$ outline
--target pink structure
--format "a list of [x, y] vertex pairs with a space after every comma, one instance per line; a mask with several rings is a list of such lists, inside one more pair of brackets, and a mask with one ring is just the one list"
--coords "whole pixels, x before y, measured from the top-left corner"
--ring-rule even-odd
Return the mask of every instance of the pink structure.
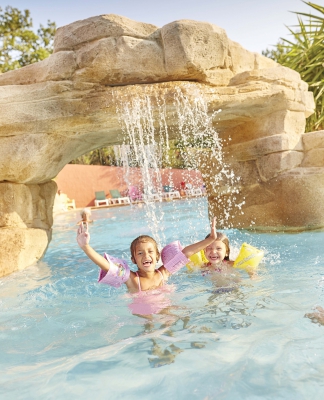
[[[138, 168], [130, 168], [128, 175], [129, 187], [124, 178], [124, 170], [122, 167], [102, 166], [89, 165], [67, 164], [60, 172], [55, 179], [59, 189], [71, 199], [74, 199], [77, 208], [88, 207], [94, 206], [95, 194], [96, 191], [105, 191], [107, 198], [110, 197], [109, 189], [118, 189], [123, 194], [127, 194], [128, 190], [135, 186], [142, 192], [142, 186], [141, 170]], [[201, 188], [204, 183], [200, 171], [192, 171], [176, 169], [161, 169], [162, 185], [169, 185], [171, 178], [175, 190], [180, 190], [180, 182], [191, 182], [194, 188]]]

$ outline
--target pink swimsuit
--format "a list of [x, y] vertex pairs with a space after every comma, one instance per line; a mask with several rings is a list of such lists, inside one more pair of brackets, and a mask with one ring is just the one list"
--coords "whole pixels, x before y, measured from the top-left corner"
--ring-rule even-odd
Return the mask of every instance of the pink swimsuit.
[[[140, 276], [139, 278], [138, 272], [135, 272], [136, 275], [138, 279], [138, 288], [139, 288], [138, 292], [142, 292], [140, 281]], [[164, 286], [164, 280], [163, 275], [159, 270], [155, 270], [160, 273], [161, 279], [162, 279], [160, 284], [159, 287]], [[162, 282], [162, 286], [161, 284]]]
[[138, 273], [136, 271], [136, 275], [138, 278], [138, 293], [131, 295], [133, 301], [128, 306], [132, 313], [133, 314], [142, 315], [146, 315], [157, 314], [167, 307], [172, 305], [171, 301], [167, 294], [173, 291], [173, 286], [166, 285], [162, 274], [159, 270], [157, 270], [161, 276], [161, 286], [155, 289], [151, 289], [146, 291], [142, 291], [141, 287], [140, 280]]

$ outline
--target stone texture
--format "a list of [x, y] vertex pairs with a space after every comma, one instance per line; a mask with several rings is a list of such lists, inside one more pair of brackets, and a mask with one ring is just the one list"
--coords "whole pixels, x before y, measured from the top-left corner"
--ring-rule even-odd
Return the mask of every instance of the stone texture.
[[300, 230], [322, 228], [324, 225], [324, 168], [296, 168], [281, 175], [278, 181], [278, 192], [280, 195], [280, 203], [282, 206], [282, 222], [284, 226], [293, 227]]
[[[284, 91], [271, 89], [250, 91], [245, 93], [230, 92], [223, 95], [220, 89], [202, 84], [185, 82], [172, 82], [150, 85], [109, 87], [83, 83], [79, 85], [70, 81], [62, 82], [46, 82], [32, 85], [10, 86], [0, 87], [0, 104], [1, 108], [0, 129], [0, 137], [3, 136], [0, 148], [0, 179], [20, 183], [42, 183], [54, 178], [67, 162], [76, 157], [99, 146], [116, 144], [121, 141], [120, 124], [116, 115], [116, 98], [128, 99], [139, 93], [151, 96], [153, 105], [157, 96], [165, 100], [168, 125], [174, 125], [174, 93], [179, 90], [194, 101], [197, 94], [204, 96], [210, 107], [210, 112], [222, 108], [216, 128], [220, 133], [225, 129], [227, 134], [232, 136], [229, 127], [245, 124], [247, 128], [244, 141], [225, 150], [229, 153], [241, 154], [241, 160], [252, 159], [276, 151], [299, 150], [300, 131], [290, 133], [295, 126], [291, 122], [294, 118], [300, 122], [304, 116], [304, 112], [287, 111], [287, 98]], [[247, 144], [252, 135], [254, 121], [261, 120], [265, 125], [262, 135], [266, 134], [267, 129], [272, 126], [272, 116], [268, 114], [269, 109], [274, 111], [274, 129], [269, 136], [262, 137]], [[18, 95], [21, 102], [15, 102]], [[177, 134], [174, 130], [173, 137]], [[252, 124], [249, 130], [248, 124]], [[279, 130], [280, 134], [274, 134]]]
[[240, 209], [234, 207], [231, 211], [231, 219], [227, 219], [224, 210], [224, 204], [233, 198], [233, 194], [229, 194], [221, 196], [217, 196], [212, 187], [207, 187], [209, 194], [209, 210], [211, 215], [217, 215], [218, 220], [227, 220], [226, 226], [235, 226], [239, 228], [243, 228], [261, 231], [286, 231], [290, 232], [317, 229], [324, 227], [324, 203], [322, 200], [324, 197], [324, 168], [305, 168], [299, 167], [286, 172], [267, 182], [247, 185], [240, 193], [235, 195], [237, 204], [245, 201], [244, 206]]
[[52, 226], [53, 222], [52, 208], [54, 199], [52, 199], [57, 190], [56, 182], [52, 181], [47, 182], [47, 183], [35, 185], [27, 185], [8, 182], [0, 182], [0, 196], [2, 200], [0, 204], [0, 228], [8, 228], [12, 227], [23, 228], [40, 228], [50, 230]]
[[53, 180], [44, 184], [36, 185], [28, 185], [5, 182], [0, 183], [0, 255], [0, 276], [3, 276], [26, 267], [38, 261], [44, 254], [51, 238], [51, 229], [53, 222], [53, 214], [52, 212], [55, 194], [57, 190], [57, 185]]
[[307, 151], [317, 148], [324, 148], [324, 132], [322, 129], [321, 131], [309, 132], [304, 134], [303, 137], [303, 142], [304, 146], [306, 152]]
[[[324, 205], [323, 178], [323, 132], [304, 134], [305, 120], [314, 110], [313, 96], [298, 74], [258, 54], [250, 52], [228, 38], [224, 30], [210, 23], [185, 20], [175, 21], [161, 28], [114, 15], [102, 15], [73, 23], [57, 30], [54, 53], [47, 59], [36, 64], [0, 75], [0, 220], [1, 254], [7, 254], [1, 259], [0, 276], [29, 265], [41, 257], [45, 250], [51, 234], [53, 200], [56, 188], [51, 181], [68, 161], [96, 148], [121, 143], [123, 139], [116, 108], [136, 96], [146, 96], [155, 115], [159, 112], [162, 100], [170, 139], [178, 137], [177, 118], [175, 111], [175, 96], [180, 93], [192, 104], [200, 96], [205, 99], [210, 114], [221, 109], [213, 122], [222, 140], [227, 168], [240, 178], [233, 183], [231, 173], [215, 187], [213, 177], [223, 166], [208, 158], [208, 150], [201, 168], [208, 188], [210, 211], [224, 221], [224, 226], [264, 229], [308, 229], [324, 225], [322, 205], [315, 210], [315, 201]], [[230, 216], [227, 208], [229, 202], [235, 203]]]
[[262, 81], [271, 83], [272, 82], [285, 86], [291, 87], [295, 89], [305, 85], [305, 82], [299, 82], [299, 73], [286, 67], [277, 65], [277, 66], [270, 68], [262, 69], [258, 69], [250, 68], [250, 70], [239, 73], [229, 82], [229, 85], [238, 85], [245, 84], [252, 81], [253, 82], [261, 80]]
[[[229, 42], [226, 33], [223, 29], [211, 24], [187, 20], [181, 20], [166, 25], [160, 30], [164, 48], [166, 72], [175, 80], [179, 79], [198, 80], [205, 82], [214, 81], [217, 85], [217, 75], [212, 75], [220, 69], [224, 69], [225, 65], [225, 60], [228, 56], [229, 46]], [[227, 75], [228, 80], [233, 76], [232, 72], [228, 70]]]
[[305, 167], [324, 167], [324, 148], [320, 148], [316, 149], [312, 149], [307, 152], [303, 161], [302, 166]]
[[261, 138], [243, 142], [239, 144], [231, 145], [224, 147], [225, 159], [229, 161], [233, 159], [240, 161], [256, 160], [268, 154], [273, 153], [283, 152], [291, 150], [303, 150], [301, 137], [295, 133], [287, 134], [280, 134]]
[[77, 67], [75, 53], [71, 51], [67, 51], [65, 52], [60, 52], [52, 55], [41, 62], [31, 64], [23, 68], [7, 72], [1, 76], [1, 85], [11, 85], [32, 84], [42, 82], [67, 80], [71, 79]]
[[32, 185], [17, 184], [9, 182], [0, 182], [0, 197], [2, 200], [0, 203], [0, 228], [36, 228], [50, 230], [53, 223], [52, 208], [57, 187], [55, 181], [50, 181], [44, 184]]
[[303, 142], [304, 146], [305, 154], [302, 164], [303, 167], [324, 167], [324, 131], [309, 132], [303, 135]]
[[92, 17], [84, 20], [77, 21], [71, 24], [58, 28], [55, 36], [54, 45], [54, 53], [61, 51], [74, 50], [79, 48], [83, 45], [107, 37], [116, 37], [125, 36], [139, 38], [141, 39], [146, 38], [155, 32], [158, 28], [155, 25], [134, 21], [125, 17], [112, 14], [104, 15]]
[[77, 52], [77, 59], [79, 68], [75, 75], [76, 81], [99, 83], [105, 85], [143, 83], [167, 80], [164, 62], [164, 56], [162, 48], [156, 41], [125, 36], [117, 38], [105, 38], [88, 44]]
[[[226, 87], [235, 74], [250, 70], [278, 67], [274, 61], [255, 53], [251, 53], [238, 44], [230, 40], [223, 29], [210, 23], [187, 20], [179, 20], [166, 25], [160, 29], [154, 25], [133, 21], [127, 18], [110, 14], [90, 18], [59, 28], [55, 36], [54, 45], [54, 54], [44, 61], [26, 67], [19, 71], [13, 71], [0, 75], [0, 85], [26, 84], [70, 79], [75, 82], [83, 82], [98, 83], [102, 85], [114, 85], [182, 80], [190, 80]], [[284, 73], [277, 71], [279, 77]], [[252, 80], [261, 79], [255, 76]]]
[[251, 120], [243, 122], [237, 125], [221, 131], [220, 136], [225, 143], [225, 145], [233, 145], [248, 141], [270, 136], [282, 134], [289, 134], [293, 133], [297, 135], [301, 135], [304, 133], [306, 121], [303, 113], [286, 110], [280, 110], [271, 113], [271, 117], [268, 115], [259, 115]]
[[276, 177], [281, 173], [292, 169], [300, 165], [302, 161], [304, 156], [303, 152], [291, 151], [286, 151], [282, 152], [278, 152], [261, 157], [257, 159], [256, 163], [261, 180], [265, 182], [270, 180]]
[[37, 229], [32, 228], [28, 229], [10, 228], [0, 228], [0, 250], [1, 254], [0, 263], [0, 276], [4, 276], [16, 271], [24, 269], [27, 266], [31, 265], [41, 259], [44, 254], [51, 239], [51, 230]]

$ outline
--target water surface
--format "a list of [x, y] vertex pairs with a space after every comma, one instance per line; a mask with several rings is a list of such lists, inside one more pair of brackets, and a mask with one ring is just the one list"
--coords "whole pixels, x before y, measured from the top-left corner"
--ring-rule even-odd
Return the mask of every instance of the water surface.
[[[322, 251], [324, 232], [308, 232], [296, 234], [253, 234], [245, 231], [227, 230], [234, 256], [244, 241], [264, 250], [265, 257], [259, 271], [259, 278], [251, 281], [242, 271], [242, 281], [239, 290], [231, 292], [218, 292], [210, 280], [198, 273], [189, 273], [185, 268], [172, 278], [170, 283], [176, 288], [169, 295], [172, 305], [165, 313], [154, 316], [151, 321], [132, 314], [127, 306], [131, 301], [124, 287], [119, 289], [97, 284], [98, 268], [90, 262], [76, 244], [76, 222], [80, 219], [77, 211], [56, 216], [52, 241], [43, 260], [30, 268], [0, 279], [0, 369], [0, 399], [7, 399], [107, 399], [234, 399], [322, 399], [324, 395], [324, 328], [304, 317], [315, 305], [324, 304], [324, 256]], [[151, 234], [152, 228], [145, 218], [145, 207], [127, 207], [94, 210], [92, 215], [91, 244], [100, 253], [106, 252], [130, 260], [129, 244], [139, 234]], [[179, 238], [184, 245], [204, 238], [209, 228], [206, 199], [155, 204], [157, 215], [162, 216], [158, 231], [158, 239], [162, 245]]]

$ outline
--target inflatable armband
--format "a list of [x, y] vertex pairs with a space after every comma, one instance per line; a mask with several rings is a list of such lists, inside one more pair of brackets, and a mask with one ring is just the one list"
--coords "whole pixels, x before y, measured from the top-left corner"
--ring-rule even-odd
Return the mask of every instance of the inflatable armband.
[[184, 266], [189, 261], [182, 251], [182, 247], [179, 241], [174, 241], [163, 248], [161, 252], [161, 258], [164, 266], [168, 271], [171, 275], [172, 274], [176, 272]]
[[243, 243], [239, 252], [238, 256], [234, 262], [233, 267], [245, 270], [253, 270], [257, 268], [264, 255], [264, 252], [246, 243]]
[[99, 283], [103, 283], [118, 288], [129, 279], [130, 275], [130, 269], [126, 261], [109, 255], [105, 253], [104, 256], [110, 264], [109, 271], [100, 270], [98, 281]]
[[206, 264], [208, 261], [205, 256], [205, 254], [203, 250], [201, 250], [201, 251], [189, 257], [190, 262], [187, 264], [186, 265], [186, 266], [189, 271], [193, 271], [195, 268], [200, 267], [204, 264]]

